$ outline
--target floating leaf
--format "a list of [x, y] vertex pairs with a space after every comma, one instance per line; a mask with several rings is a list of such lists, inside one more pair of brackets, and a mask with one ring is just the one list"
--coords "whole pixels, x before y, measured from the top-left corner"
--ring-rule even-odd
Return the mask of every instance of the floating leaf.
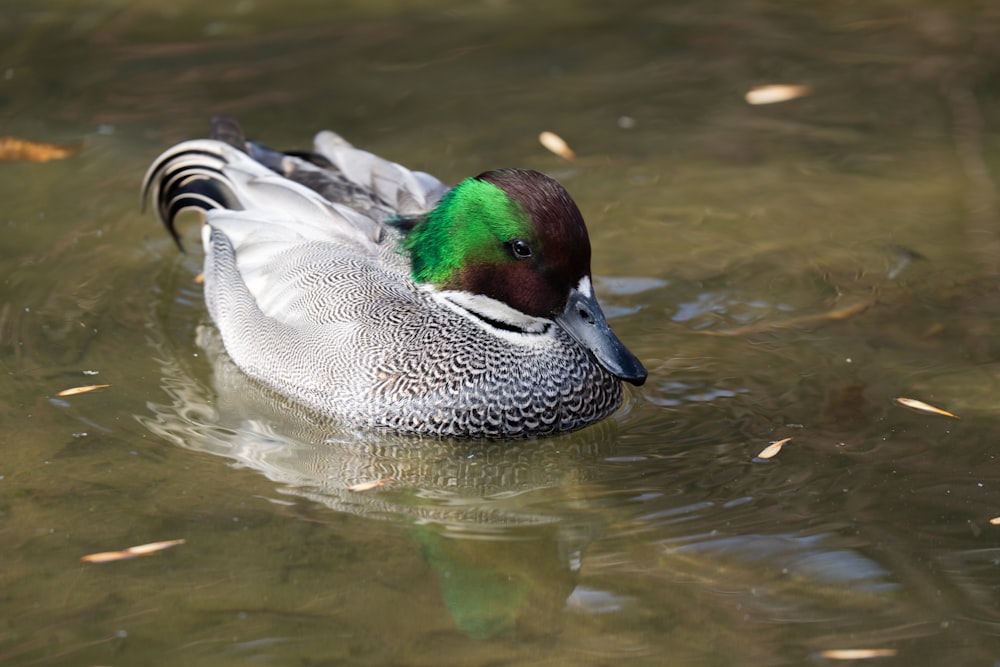
[[1000, 525], [1000, 516], [989, 519], [989, 523], [992, 525]]
[[83, 556], [80, 560], [84, 562], [93, 563], [104, 563], [118, 561], [137, 557], [137, 554], [133, 554], [127, 551], [113, 551], [111, 552], [103, 552], [95, 553]]
[[55, 395], [62, 397], [85, 393], [92, 391], [106, 388], [112, 386], [109, 384], [97, 384], [95, 385], [80, 386], [66, 389], [59, 392]]
[[825, 658], [837, 660], [853, 660], [884, 657], [891, 657], [897, 655], [898, 651], [895, 649], [882, 648], [878, 649], [833, 649], [821, 651], [820, 655]]
[[138, 555], [148, 555], [175, 546], [186, 543], [186, 539], [175, 539], [151, 543], [130, 547], [125, 551]]
[[194, 277], [192, 282], [196, 284], [203, 284], [204, 282], [205, 277], [204, 276], [204, 272], [200, 273]]
[[544, 131], [539, 134], [538, 139], [542, 146], [557, 155], [567, 160], [572, 160], [576, 157], [574, 152], [560, 136], [552, 132]]
[[914, 399], [902, 397], [897, 397], [895, 400], [902, 405], [921, 411], [950, 417], [956, 419], [960, 419], [956, 415], [921, 401]]
[[102, 563], [111, 562], [149, 555], [186, 542], [186, 539], [174, 539], [135, 546], [119, 551], [101, 552], [82, 556], [80, 561], [94, 563]]
[[808, 86], [800, 85], [778, 84], [755, 86], [745, 94], [745, 98], [746, 102], [752, 105], [762, 105], [778, 103], [794, 99], [808, 95], [812, 91]]
[[769, 459], [777, 455], [781, 450], [784, 444], [785, 444], [793, 438], [789, 437], [775, 442], [771, 444], [759, 453], [756, 458], [763, 459]]
[[43, 162], [55, 159], [63, 159], [77, 152], [83, 147], [79, 144], [71, 145], [59, 145], [29, 141], [9, 136], [2, 136], [0, 140], [0, 160], [17, 160]]
[[347, 490], [351, 492], [360, 492], [369, 490], [386, 484], [395, 480], [392, 478], [384, 478], [378, 480], [363, 482], [350, 486]]

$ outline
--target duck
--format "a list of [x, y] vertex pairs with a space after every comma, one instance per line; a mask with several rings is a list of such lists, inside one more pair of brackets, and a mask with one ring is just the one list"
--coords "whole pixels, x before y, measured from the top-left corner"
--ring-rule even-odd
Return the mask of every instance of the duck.
[[247, 139], [237, 120], [213, 118], [209, 138], [182, 141], [156, 157], [142, 181], [142, 201], [151, 203], [173, 240], [184, 250], [177, 220], [187, 210], [200, 212], [204, 258], [203, 287], [208, 313], [232, 362], [247, 376], [316, 414], [346, 427], [419, 437], [504, 439], [554, 435], [586, 427], [613, 414], [623, 404], [623, 381], [640, 387], [648, 377], [645, 367], [612, 331], [594, 292], [589, 235], [580, 210], [562, 184], [538, 171], [512, 168], [493, 169], [449, 187], [430, 174], [412, 170], [355, 147], [330, 130], [316, 134], [312, 151], [279, 151]]

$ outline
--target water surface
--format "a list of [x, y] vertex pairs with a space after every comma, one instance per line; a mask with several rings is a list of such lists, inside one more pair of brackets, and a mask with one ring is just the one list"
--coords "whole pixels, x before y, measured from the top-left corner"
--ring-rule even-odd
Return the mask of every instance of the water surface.
[[[23, 665], [388, 665], [766, 665], [824, 663], [826, 649], [880, 649], [880, 665], [994, 664], [999, 658], [1000, 514], [997, 320], [1000, 14], [986, 3], [874, 2], [862, 4], [747, 2], [519, 2], [286, 3], [19, 2], [0, 2], [0, 134], [84, 147], [65, 161], [1, 163], [0, 422], [5, 435], [0, 470], [0, 663]], [[330, 127], [366, 149], [451, 181], [500, 165], [541, 169], [560, 179], [578, 201], [591, 229], [597, 289], [617, 333], [646, 364], [651, 376], [612, 420], [566, 437], [513, 443], [423, 443], [343, 431], [334, 434], [243, 378], [219, 351], [197, 283], [200, 253], [179, 254], [151, 215], [138, 212], [138, 183], [151, 160], [174, 141], [205, 134], [212, 114], [236, 115], [251, 135], [276, 147], [307, 147], [314, 131]], [[154, 556], [100, 565], [80, 562], [81, 556], [172, 538], [187, 542]], [[812, 94], [783, 104], [751, 107], [742, 97], [752, 86], [775, 83], [807, 84]], [[542, 129], [560, 133], [579, 154], [571, 163], [546, 152], [535, 139]], [[908, 410], [893, 399], [913, 397], [954, 412], [960, 419]], [[97, 382], [109, 388], [60, 399], [56, 391]], [[773, 460], [755, 458], [770, 441], [793, 438]], [[361, 493], [347, 487], [387, 477], [396, 481]]]

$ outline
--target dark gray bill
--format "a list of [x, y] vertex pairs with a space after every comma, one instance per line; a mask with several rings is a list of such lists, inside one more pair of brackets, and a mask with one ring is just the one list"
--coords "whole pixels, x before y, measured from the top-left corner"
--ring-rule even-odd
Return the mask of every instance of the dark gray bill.
[[628, 350], [612, 331], [593, 293], [588, 294], [573, 288], [562, 314], [555, 318], [556, 322], [579, 343], [590, 352], [598, 363], [610, 373], [637, 386], [641, 386], [647, 378], [647, 373], [641, 362]]

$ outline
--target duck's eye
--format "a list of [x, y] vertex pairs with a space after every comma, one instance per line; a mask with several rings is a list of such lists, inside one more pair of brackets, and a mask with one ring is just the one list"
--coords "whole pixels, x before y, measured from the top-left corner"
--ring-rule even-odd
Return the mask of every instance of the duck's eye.
[[516, 258], [522, 259], [532, 256], [532, 251], [530, 245], [525, 241], [521, 239], [514, 239], [510, 244], [511, 251]]

